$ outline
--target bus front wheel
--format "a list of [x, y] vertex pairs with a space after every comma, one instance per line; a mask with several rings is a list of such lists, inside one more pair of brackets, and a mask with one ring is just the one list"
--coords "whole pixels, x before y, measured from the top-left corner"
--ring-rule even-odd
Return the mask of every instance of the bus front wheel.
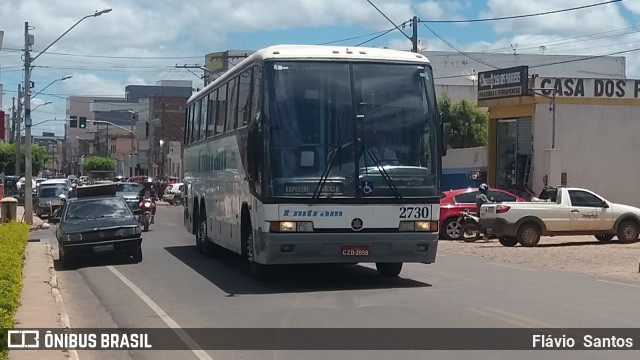
[[384, 277], [397, 277], [400, 273], [402, 269], [403, 263], [376, 263], [376, 268], [379, 274]]

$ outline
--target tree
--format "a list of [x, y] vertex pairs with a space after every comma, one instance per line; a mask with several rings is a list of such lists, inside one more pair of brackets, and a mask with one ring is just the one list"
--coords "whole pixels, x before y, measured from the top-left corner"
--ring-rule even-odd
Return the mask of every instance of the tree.
[[454, 104], [451, 100], [445, 93], [438, 98], [438, 106], [442, 117], [442, 121], [450, 123], [449, 130], [449, 144], [451, 148], [462, 148], [484, 146], [487, 144], [488, 130], [488, 114], [474, 103], [466, 99]]
[[[0, 171], [4, 172], [7, 175], [15, 175], [15, 144], [1, 143], [0, 146]], [[32, 147], [32, 175], [36, 175], [44, 169], [44, 166], [49, 157], [47, 150], [47, 148], [39, 145], [33, 144]], [[22, 145], [20, 149], [21, 155], [21, 169], [25, 169], [24, 145]]]
[[85, 171], [111, 171], [115, 170], [115, 166], [116, 164], [114, 160], [109, 157], [103, 156], [91, 156], [84, 159], [84, 165]]

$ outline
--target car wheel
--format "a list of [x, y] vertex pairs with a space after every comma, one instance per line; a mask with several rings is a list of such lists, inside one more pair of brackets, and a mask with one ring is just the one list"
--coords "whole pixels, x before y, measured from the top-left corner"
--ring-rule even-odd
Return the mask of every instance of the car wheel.
[[454, 240], [461, 239], [462, 231], [462, 227], [455, 217], [446, 220], [443, 225], [442, 233], [442, 237], [447, 240]]
[[521, 226], [518, 231], [517, 236], [518, 242], [524, 247], [534, 247], [538, 244], [541, 235], [538, 226], [532, 223], [528, 223]]
[[133, 254], [132, 259], [133, 257], [133, 262], [138, 263], [142, 262], [143, 258], [142, 249], [140, 248]]
[[611, 241], [614, 236], [613, 234], [598, 234], [594, 236], [597, 240], [603, 243], [607, 243]]
[[618, 227], [617, 236], [621, 243], [632, 243], [637, 241], [640, 231], [637, 223], [627, 220], [621, 223]]
[[376, 268], [380, 276], [385, 277], [397, 277], [400, 273], [402, 269], [403, 263], [399, 262], [401, 263], [376, 263]]
[[500, 237], [499, 240], [500, 244], [506, 247], [514, 247], [517, 243], [518, 245], [518, 239], [515, 237]]

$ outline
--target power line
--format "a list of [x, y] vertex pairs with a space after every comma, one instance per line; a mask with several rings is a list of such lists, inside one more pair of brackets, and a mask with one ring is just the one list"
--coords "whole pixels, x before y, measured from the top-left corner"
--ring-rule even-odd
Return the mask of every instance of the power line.
[[514, 19], [530, 17], [546, 15], [565, 12], [589, 8], [604, 5], [624, 1], [622, 0], [612, 0], [604, 2], [563, 9], [550, 11], [536, 13], [521, 15], [500, 17], [488, 18], [477, 19], [461, 20], [422, 20], [419, 22], [434, 23], [468, 23], [481, 22], [494, 21]]
[[[584, 61], [604, 57], [611, 56], [640, 51], [640, 46], [639, 48], [635, 48], [621, 51], [613, 52], [605, 54], [589, 56], [573, 59], [559, 61], [542, 64], [533, 65], [527, 66], [531, 69], [532, 68], [544, 67], [548, 66], [568, 63]], [[450, 76], [434, 77], [434, 80], [464, 77], [468, 75], [448, 75]]]
[[365, 0], [372, 6], [382, 15], [392, 24], [394, 25], [395, 29], [398, 29], [405, 37], [411, 41], [412, 39], [401, 30], [398, 25], [397, 25], [383, 12], [370, 0]]
[[[200, 59], [205, 55], [191, 56], [177, 56], [155, 57], [131, 56], [110, 56], [102, 55], [80, 54], [67, 53], [55, 52], [47, 52], [48, 55], [73, 56], [76, 57], [99, 58], [118, 59], [147, 59], [154, 60], [177, 59]], [[10, 48], [3, 48], [3, 50], [11, 51], [16, 52], [24, 52], [20, 49]]]
[[374, 35], [385, 34], [395, 29], [396, 28], [392, 28], [392, 29], [385, 31], [381, 31], [364, 35], [356, 36], [348, 38], [337, 40], [322, 43], [316, 44], [319, 45], [327, 45], [353, 40], [365, 37], [373, 36]]
[[588, 56], [583, 58], [560, 61], [543, 64], [541, 64], [529, 66], [529, 68], [545, 67], [546, 66], [561, 64], [574, 62], [581, 61], [589, 60], [597, 58], [616, 55], [633, 52], [640, 51], [640, 48], [635, 48], [633, 49], [625, 50], [621, 51], [613, 52], [607, 54]]
[[478, 59], [475, 58], [462, 51], [449, 42], [438, 34], [428, 26], [424, 23], [421, 24], [426, 28], [434, 35], [442, 41], [447, 45], [455, 50], [459, 53], [467, 57], [472, 60], [485, 65], [494, 69], [498, 69], [499, 68], [495, 66]]
[[391, 29], [386, 31], [370, 39], [360, 43], [354, 46], [356, 46], [357, 47], [363, 45], [372, 41], [385, 35], [394, 30], [396, 29], [394, 28]]

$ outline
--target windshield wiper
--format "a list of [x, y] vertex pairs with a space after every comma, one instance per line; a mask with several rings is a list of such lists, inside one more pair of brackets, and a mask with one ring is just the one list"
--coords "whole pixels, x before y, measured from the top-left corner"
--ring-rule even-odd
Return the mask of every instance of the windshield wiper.
[[[324, 169], [314, 191], [312, 198], [314, 200], [318, 199], [326, 182], [330, 172], [334, 160], [337, 153], [341, 150], [349, 146], [353, 145], [354, 141], [351, 141], [344, 144], [336, 146], [336, 147], [329, 151], [328, 155], [328, 159]], [[361, 141], [358, 137], [357, 141]]]
[[403, 199], [401, 195], [390, 176], [386, 171], [382, 165], [380, 164], [380, 160], [374, 152], [369, 148], [365, 149], [365, 150], [369, 156], [373, 159], [377, 167], [388, 186], [393, 192], [396, 199]]

